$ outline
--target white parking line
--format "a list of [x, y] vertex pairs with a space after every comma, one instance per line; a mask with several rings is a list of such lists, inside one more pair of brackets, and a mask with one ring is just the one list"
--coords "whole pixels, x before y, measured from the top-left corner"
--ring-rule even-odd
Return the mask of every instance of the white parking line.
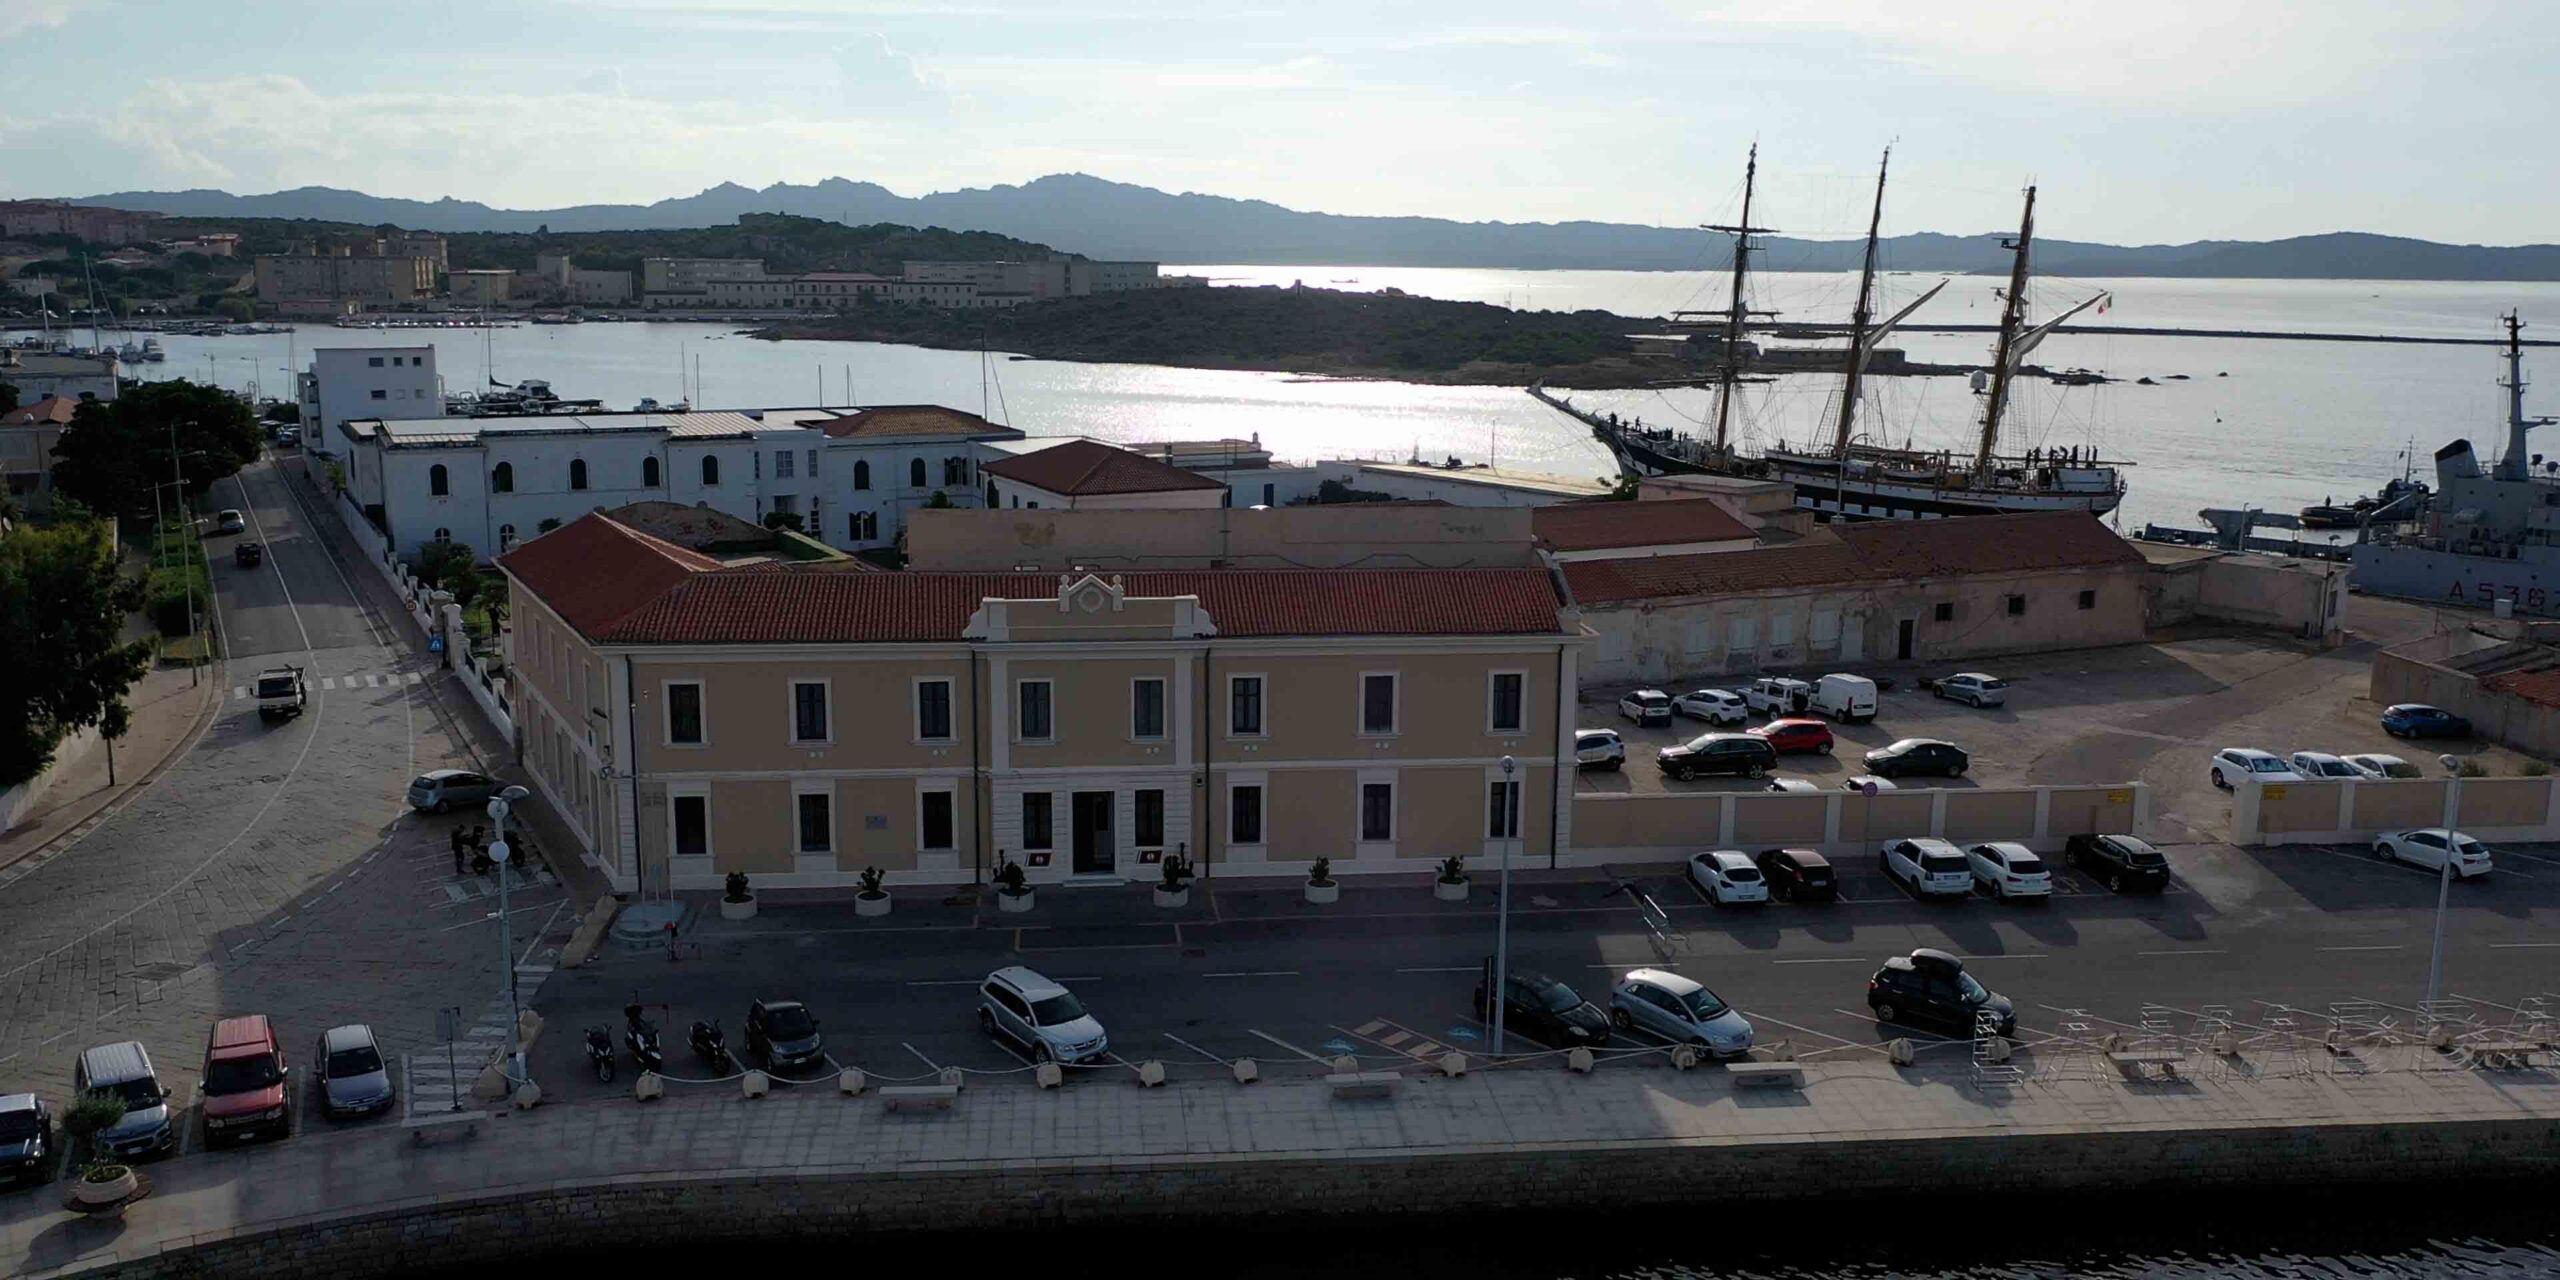
[[910, 986], [934, 986], [977, 985], [984, 981], [979, 978], [963, 978], [961, 979], [924, 980], [909, 980], [904, 984]]
[[2488, 944], [2491, 949], [2527, 949], [2560, 948], [2560, 942], [2529, 942], [2527, 943], [2512, 943]]
[[2217, 955], [2228, 954], [2225, 949], [2174, 949], [2172, 950], [2148, 950], [2136, 952], [2140, 956], [2175, 956], [2198, 955]]
[[940, 1066], [912, 1045], [902, 1041], [901, 1046], [927, 1066], [929, 1070], [940, 1072]]
[[1966, 962], [1993, 960], [2035, 960], [2049, 958], [2048, 953], [2018, 953], [2014, 954], [1998, 953], [1999, 954], [1963, 955], [1956, 958]]
[[1170, 1033], [1161, 1033], [1164, 1038], [1196, 1054], [1209, 1061], [1224, 1064], [1227, 1060], [1191, 1042]]
[[1308, 1060], [1322, 1063], [1331, 1062], [1326, 1058], [1307, 1051], [1258, 1029], [1248, 1028], [1248, 1033]]
[[1197, 976], [1206, 979], [1246, 978], [1267, 977], [1290, 977], [1299, 976], [1299, 971], [1291, 970], [1284, 971], [1275, 970], [1271, 971], [1236, 971], [1202, 973]]
[[1438, 967], [1399, 968], [1394, 971], [1401, 974], [1460, 973], [1473, 973], [1479, 970], [1479, 966], [1450, 966]]
[[1787, 965], [1843, 963], [1864, 963], [1868, 958], [1861, 956], [1846, 957], [1801, 958], [1772, 960], [1772, 964]]
[[2385, 945], [2364, 945], [2322, 946], [2315, 949], [2321, 952], [2370, 952], [2393, 951], [2404, 949], [2403, 944], [2387, 944]]

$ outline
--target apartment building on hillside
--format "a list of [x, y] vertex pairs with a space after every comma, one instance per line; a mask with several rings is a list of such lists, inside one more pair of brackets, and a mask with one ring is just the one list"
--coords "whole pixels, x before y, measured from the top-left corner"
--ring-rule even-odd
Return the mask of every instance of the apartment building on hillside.
[[1190, 856], [1205, 875], [1300, 872], [1321, 856], [1340, 874], [1420, 870], [1447, 856], [1546, 856], [1568, 841], [1569, 752], [1580, 634], [1543, 568], [1216, 570], [1095, 574], [874, 572], [837, 565], [727, 565], [593, 514], [501, 557], [514, 610], [509, 652], [526, 767], [622, 891], [709, 890], [736, 870], [771, 888], [847, 886], [876, 865], [897, 885], [983, 882], [1010, 859], [1036, 884], [1149, 877], [1165, 855]]

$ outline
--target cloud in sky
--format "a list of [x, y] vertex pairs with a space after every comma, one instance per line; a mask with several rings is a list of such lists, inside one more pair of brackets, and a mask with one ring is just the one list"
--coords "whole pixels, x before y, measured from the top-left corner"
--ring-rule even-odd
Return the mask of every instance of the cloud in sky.
[[0, 0], [0, 40], [26, 32], [63, 26], [77, 12], [97, 8], [98, 0]]

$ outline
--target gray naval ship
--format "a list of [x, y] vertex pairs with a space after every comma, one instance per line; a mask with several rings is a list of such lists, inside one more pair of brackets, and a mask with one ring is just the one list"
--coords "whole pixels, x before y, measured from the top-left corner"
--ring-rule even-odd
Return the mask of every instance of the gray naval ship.
[[2434, 453], [2437, 481], [2433, 494], [2409, 499], [2424, 504], [2413, 521], [2387, 528], [2367, 520], [2352, 553], [2352, 582], [2360, 591], [2490, 609], [2503, 599], [2518, 613], [2560, 616], [2560, 465], [2528, 452], [2528, 432], [2555, 420], [2525, 415], [2520, 318], [2512, 313], [2502, 318], [2508, 335], [2504, 354], [2510, 411], [2504, 452], [2485, 474], [2469, 439], [2456, 439]]

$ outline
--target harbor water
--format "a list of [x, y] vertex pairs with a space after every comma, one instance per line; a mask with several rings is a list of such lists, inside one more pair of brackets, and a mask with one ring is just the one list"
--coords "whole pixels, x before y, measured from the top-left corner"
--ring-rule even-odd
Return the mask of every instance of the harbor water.
[[[747, 339], [727, 325], [631, 323], [385, 332], [300, 325], [292, 336], [164, 337], [168, 362], [138, 367], [146, 377], [198, 377], [271, 395], [289, 394], [288, 359], [305, 364], [312, 347], [434, 343], [448, 390], [459, 392], [534, 376], [564, 395], [628, 408], [644, 397], [716, 407], [930, 401], [979, 410], [1031, 433], [1135, 440], [1257, 436], [1285, 461], [1343, 457], [1491, 460], [1506, 468], [1581, 476], [1613, 473], [1612, 460], [1581, 426], [1512, 388], [1314, 380], [1284, 374], [1036, 361], [892, 345]], [[2400, 471], [2413, 445], [2421, 474], [2433, 449], [2457, 434], [2492, 441], [2505, 414], [2493, 347], [2062, 334], [2035, 353], [2040, 365], [2097, 369], [2122, 381], [2071, 388], [2030, 380], [2013, 406], [2003, 448], [2086, 446], [2132, 465], [2118, 522], [2193, 525], [2200, 507], [2252, 505], [2280, 511], [2369, 492]], [[2103, 287], [2116, 297], [2094, 324], [2495, 338], [2497, 313], [2516, 307], [2560, 337], [2560, 284], [2138, 279], [2040, 281], [2037, 299], [2064, 305]], [[1706, 273], [1528, 272], [1340, 267], [1167, 266], [1227, 283], [1382, 289], [1544, 308], [1597, 307], [1640, 316], [1720, 305], [1718, 286]], [[1970, 451], [1978, 402], [1962, 377], [1871, 377], [1859, 429], [1878, 440]], [[1745, 443], [1828, 438], [1839, 378], [1802, 373], [1749, 389], [1738, 414]], [[1779, 273], [1760, 275], [1754, 303], [1802, 320], [1835, 320], [1848, 310], [1854, 277]], [[1681, 389], [1573, 393], [1577, 403], [1688, 430], [1712, 420], [1711, 392]], [[1998, 312], [1989, 277], [1959, 277], [1910, 323], [1990, 323]], [[1988, 335], [1907, 330], [1888, 341], [1921, 362], [1984, 362]], [[1885, 306], [1916, 296], [1938, 277], [1887, 276]], [[2527, 376], [2558, 356], [2529, 349]]]

